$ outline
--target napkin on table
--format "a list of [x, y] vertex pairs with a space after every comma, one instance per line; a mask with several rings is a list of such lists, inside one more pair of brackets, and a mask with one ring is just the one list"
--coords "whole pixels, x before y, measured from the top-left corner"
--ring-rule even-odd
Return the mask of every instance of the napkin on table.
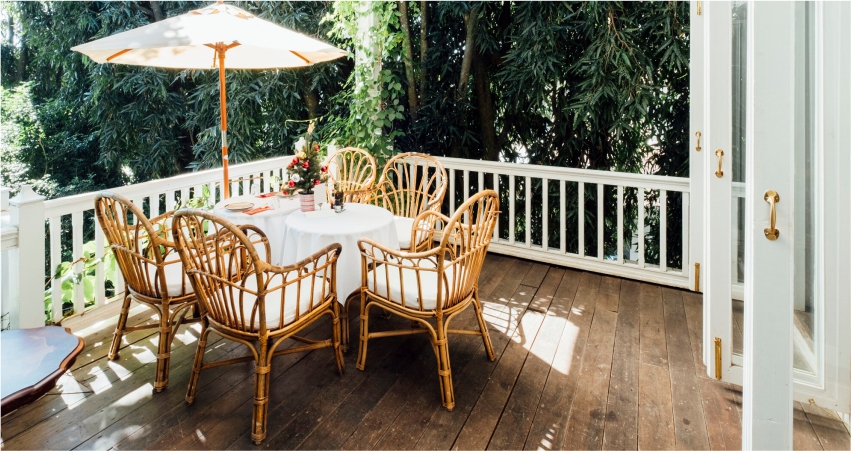
[[266, 193], [258, 195], [257, 198], [266, 198], [271, 197], [276, 195], [276, 193], [274, 192], [268, 192], [270, 193]]
[[264, 206], [244, 211], [242, 212], [245, 214], [252, 215], [266, 211], [270, 209], [269, 205], [264, 205]]

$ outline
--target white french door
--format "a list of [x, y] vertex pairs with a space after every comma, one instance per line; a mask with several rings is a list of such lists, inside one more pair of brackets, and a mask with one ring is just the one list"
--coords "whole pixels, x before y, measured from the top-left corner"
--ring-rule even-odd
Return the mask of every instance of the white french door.
[[744, 386], [744, 447], [791, 447], [792, 399], [815, 403], [830, 410], [851, 411], [851, 240], [846, 226], [851, 222], [851, 105], [851, 5], [847, 2], [702, 2], [700, 16], [692, 6], [692, 72], [701, 71], [692, 84], [692, 132], [701, 131], [701, 152], [691, 148], [692, 170], [702, 170], [702, 181], [704, 329], [704, 359], [710, 376]]

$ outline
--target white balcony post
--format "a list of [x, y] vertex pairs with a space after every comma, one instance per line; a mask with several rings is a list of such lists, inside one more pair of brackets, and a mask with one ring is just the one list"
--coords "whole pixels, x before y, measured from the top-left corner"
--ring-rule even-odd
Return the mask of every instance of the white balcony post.
[[44, 288], [45, 238], [44, 197], [35, 193], [30, 185], [24, 185], [19, 194], [9, 201], [11, 225], [18, 229], [18, 247], [11, 250], [10, 267], [10, 293], [12, 301], [10, 315], [10, 325], [12, 329], [40, 327], [44, 325]]

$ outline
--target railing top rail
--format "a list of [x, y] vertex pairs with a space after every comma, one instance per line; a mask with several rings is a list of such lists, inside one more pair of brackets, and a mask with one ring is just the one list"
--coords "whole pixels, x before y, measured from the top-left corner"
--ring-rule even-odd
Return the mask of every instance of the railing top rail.
[[551, 180], [560, 180], [651, 189], [661, 189], [678, 192], [689, 192], [689, 179], [685, 177], [678, 177], [630, 173], [585, 169], [568, 168], [518, 163], [500, 162], [444, 157], [438, 157], [442, 164], [448, 169], [456, 169], [520, 176], [527, 176], [537, 178], [545, 178]]
[[[132, 199], [208, 183], [220, 181], [221, 173], [220, 167], [208, 170], [178, 175], [177, 176], [114, 188], [110, 190]], [[89, 210], [94, 208], [94, 199], [98, 192], [91, 192], [54, 199], [45, 202], [45, 218], [60, 216], [76, 212]], [[285, 167], [294, 156], [289, 155], [231, 166], [229, 168], [231, 179], [250, 174]]]

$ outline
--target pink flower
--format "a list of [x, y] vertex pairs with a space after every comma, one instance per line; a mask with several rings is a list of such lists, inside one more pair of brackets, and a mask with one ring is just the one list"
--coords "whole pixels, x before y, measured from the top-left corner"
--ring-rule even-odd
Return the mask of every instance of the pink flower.
[[314, 186], [315, 184], [315, 186], [320, 184], [320, 181], [319, 180], [315, 180]]
[[290, 188], [294, 188], [295, 186], [295, 181], [291, 180], [289, 180], [288, 185]]
[[308, 161], [305, 161], [302, 165], [305, 169], [309, 168], [310, 165]]
[[299, 163], [299, 161], [297, 157], [293, 158], [293, 159], [291, 163], [294, 165]]

